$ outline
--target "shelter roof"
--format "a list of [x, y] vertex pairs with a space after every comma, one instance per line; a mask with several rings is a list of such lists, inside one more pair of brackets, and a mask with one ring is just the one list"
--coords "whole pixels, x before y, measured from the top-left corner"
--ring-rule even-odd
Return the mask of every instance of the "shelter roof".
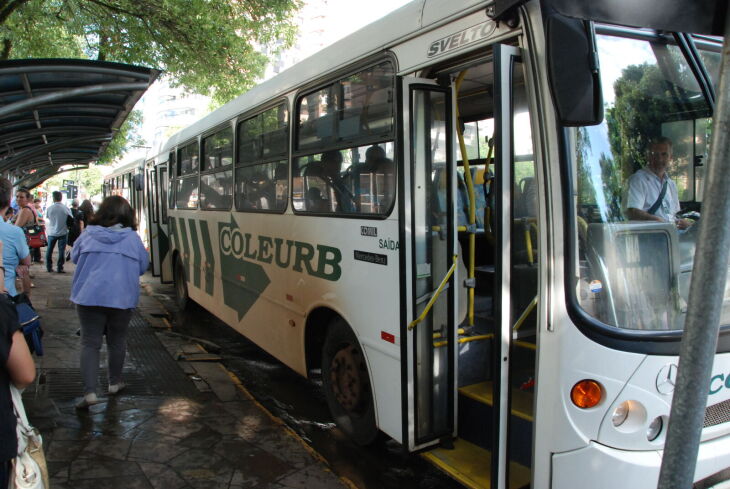
[[15, 184], [32, 187], [69, 166], [80, 167], [98, 159], [140, 98], [160, 74], [159, 70], [117, 63], [74, 59], [25, 59], [0, 62], [0, 174], [9, 173]]

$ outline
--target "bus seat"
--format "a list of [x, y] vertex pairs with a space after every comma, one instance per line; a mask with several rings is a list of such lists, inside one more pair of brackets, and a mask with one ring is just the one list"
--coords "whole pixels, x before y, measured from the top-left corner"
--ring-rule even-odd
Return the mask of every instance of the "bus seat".
[[590, 266], [584, 285], [598, 302], [597, 317], [607, 324], [630, 329], [664, 330], [676, 328], [681, 312], [678, 284], [680, 268], [678, 235], [674, 225], [669, 223], [633, 221], [629, 223], [592, 223], [588, 225], [586, 257]]
[[327, 201], [323, 198], [321, 190], [317, 187], [312, 187], [307, 190], [306, 197], [306, 210], [313, 212], [327, 212], [330, 210]]
[[472, 169], [473, 177], [473, 182], [475, 186], [483, 186], [484, 182], [485, 173], [485, 169], [476, 167]]
[[537, 190], [534, 177], [525, 177], [514, 187], [514, 195], [513, 214], [515, 218], [528, 217], [537, 217]]

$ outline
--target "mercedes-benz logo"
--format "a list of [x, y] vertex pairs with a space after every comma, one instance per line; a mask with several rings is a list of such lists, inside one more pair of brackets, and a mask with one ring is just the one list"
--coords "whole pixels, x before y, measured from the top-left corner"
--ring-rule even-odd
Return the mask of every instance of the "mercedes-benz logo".
[[674, 364], [668, 364], [662, 367], [657, 376], [656, 381], [656, 387], [659, 393], [666, 395], [671, 394], [674, 390], [677, 378], [677, 366]]

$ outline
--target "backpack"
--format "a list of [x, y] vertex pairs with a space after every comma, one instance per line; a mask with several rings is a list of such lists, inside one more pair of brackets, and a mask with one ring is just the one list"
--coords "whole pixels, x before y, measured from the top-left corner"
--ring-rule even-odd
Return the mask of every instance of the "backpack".
[[30, 351], [38, 356], [43, 356], [44, 352], [42, 342], [42, 337], [44, 333], [41, 325], [39, 316], [33, 307], [28, 297], [24, 294], [20, 294], [12, 298], [15, 303], [15, 307], [20, 325]]

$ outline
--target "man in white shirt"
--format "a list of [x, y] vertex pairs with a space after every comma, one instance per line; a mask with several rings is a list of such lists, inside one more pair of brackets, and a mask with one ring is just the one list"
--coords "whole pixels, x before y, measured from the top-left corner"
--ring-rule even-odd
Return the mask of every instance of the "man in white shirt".
[[54, 247], [58, 243], [59, 250], [57, 268], [57, 273], [65, 273], [63, 269], [68, 230], [67, 223], [67, 218], [72, 216], [70, 209], [61, 202], [63, 194], [59, 191], [54, 191], [52, 195], [54, 203], [46, 209], [46, 232], [48, 240], [46, 256], [46, 266], [48, 273], [52, 272], [53, 264], [52, 256]]
[[677, 187], [666, 172], [668, 165], [672, 158], [672, 143], [670, 139], [665, 137], [658, 137], [649, 143], [647, 154], [647, 166], [639, 170], [629, 178], [628, 183], [629, 187], [626, 202], [626, 215], [631, 220], [643, 220], [674, 223], [680, 229], [685, 229], [690, 226], [690, 222], [675, 216], [680, 210]]

